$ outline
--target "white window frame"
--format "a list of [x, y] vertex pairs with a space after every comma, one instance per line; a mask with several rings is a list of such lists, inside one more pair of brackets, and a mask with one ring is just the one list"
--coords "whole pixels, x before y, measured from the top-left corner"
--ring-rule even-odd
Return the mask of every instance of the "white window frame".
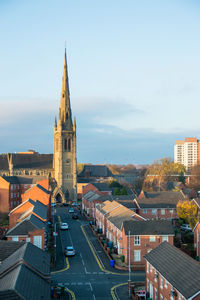
[[139, 235], [135, 235], [134, 238], [134, 245], [140, 245], [140, 236]]
[[162, 242], [167, 241], [168, 243], [168, 236], [162, 236]]
[[163, 276], [161, 274], [160, 281], [160, 288], [163, 289]]
[[149, 262], [147, 262], [147, 273], [149, 273]]
[[141, 250], [134, 250], [134, 262], [140, 262], [141, 260]]
[[153, 235], [149, 237], [149, 241], [151, 242], [155, 242], [156, 241], [156, 237], [157, 236]]

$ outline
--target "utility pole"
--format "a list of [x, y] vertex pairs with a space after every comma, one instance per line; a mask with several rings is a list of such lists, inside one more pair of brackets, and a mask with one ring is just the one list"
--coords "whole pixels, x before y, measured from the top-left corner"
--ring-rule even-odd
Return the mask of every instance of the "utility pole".
[[129, 257], [129, 273], [128, 286], [129, 298], [131, 295], [131, 269], [130, 254], [130, 230], [128, 233], [129, 243], [128, 242]]

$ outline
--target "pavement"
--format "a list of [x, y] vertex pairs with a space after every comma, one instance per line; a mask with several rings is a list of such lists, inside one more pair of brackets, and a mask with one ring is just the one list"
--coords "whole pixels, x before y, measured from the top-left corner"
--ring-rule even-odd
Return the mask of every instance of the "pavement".
[[[110, 261], [104, 250], [100, 244], [97, 237], [93, 232], [89, 223], [83, 215], [79, 215], [79, 219], [75, 222], [79, 222], [81, 231], [83, 232], [82, 238], [86, 240], [88, 244], [91, 251], [85, 250], [88, 255], [94, 257], [100, 269], [100, 272], [93, 272], [94, 276], [99, 276], [99, 280], [103, 279], [106, 275], [110, 281], [110, 276], [115, 276], [113, 287], [111, 289], [111, 293], [112, 299], [116, 300], [120, 300], [131, 299], [129, 296], [128, 285], [126, 280], [128, 279], [128, 272], [123, 270], [116, 269], [110, 266]], [[81, 267], [77, 261], [73, 260], [70, 261], [70, 270], [68, 270], [69, 266], [68, 259], [64, 257], [63, 240], [63, 232], [57, 229], [58, 235], [56, 238], [56, 262], [52, 269], [52, 278], [57, 279], [57, 283], [62, 282], [61, 276], [67, 276], [65, 271], [69, 272], [71, 269], [76, 270], [76, 262], [78, 263], [77, 268]], [[78, 298], [76, 299], [83, 299], [77, 293], [74, 285], [73, 287], [71, 282], [71, 288], [69, 284], [65, 285], [67, 292], [64, 298], [55, 298], [58, 299], [69, 299], [76, 300], [75, 293]], [[132, 279], [140, 280], [144, 280], [144, 272], [141, 271], [136, 274], [131, 274]], [[69, 277], [67, 280], [69, 282], [74, 277], [78, 276], [72, 273], [71, 272], [69, 281]], [[58, 224], [61, 220], [59, 216], [55, 216], [55, 220]], [[86, 275], [91, 277], [92, 272], [89, 270], [87, 270]], [[91, 283], [85, 282], [86, 288]], [[89, 257], [85, 258], [87, 263], [89, 263]], [[75, 294], [71, 290], [67, 289], [69, 287], [74, 290]], [[98, 269], [93, 269], [93, 271], [98, 271]], [[96, 299], [104, 299], [102, 298], [93, 298]], [[75, 259], [83, 259], [81, 257]], [[120, 275], [116, 279], [116, 275]], [[76, 283], [79, 284], [85, 284], [83, 283]], [[73, 229], [75, 232], [76, 228]], [[89, 268], [89, 265], [86, 267]]]

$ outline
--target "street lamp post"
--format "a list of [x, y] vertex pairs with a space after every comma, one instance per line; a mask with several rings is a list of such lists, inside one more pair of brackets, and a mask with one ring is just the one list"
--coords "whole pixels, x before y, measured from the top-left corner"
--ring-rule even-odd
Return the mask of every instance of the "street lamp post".
[[128, 242], [129, 257], [129, 273], [128, 286], [129, 298], [131, 294], [131, 269], [130, 254], [130, 230], [128, 233], [129, 243]]

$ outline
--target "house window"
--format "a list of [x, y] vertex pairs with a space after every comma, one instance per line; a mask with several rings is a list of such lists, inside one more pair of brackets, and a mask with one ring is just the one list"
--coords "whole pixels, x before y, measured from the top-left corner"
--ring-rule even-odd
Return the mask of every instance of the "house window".
[[161, 215], [165, 215], [165, 209], [161, 209]]
[[26, 242], [30, 242], [30, 238], [26, 238]]
[[154, 271], [153, 270], [153, 268], [151, 264], [150, 266], [150, 272]]
[[134, 236], [134, 245], [140, 245], [140, 236]]
[[167, 241], [168, 243], [168, 236], [162, 236], [162, 242]]
[[148, 261], [146, 267], [147, 265], [147, 273], [149, 273], [149, 264]]
[[156, 237], [154, 236], [150, 236], [149, 241], [151, 242], [155, 242], [156, 241]]
[[13, 184], [11, 184], [11, 190], [13, 190]]
[[149, 279], [147, 279], [147, 290], [149, 293]]
[[155, 295], [154, 299], [157, 300], [157, 289], [156, 288], [154, 289]]
[[163, 289], [163, 277], [161, 275], [160, 282], [160, 288]]
[[12, 241], [18, 241], [18, 236], [13, 236], [12, 239]]
[[155, 215], [157, 214], [157, 209], [152, 209], [152, 214]]
[[170, 213], [173, 214], [173, 209], [172, 210], [171, 208]]
[[165, 288], [169, 287], [168, 286], [168, 283], [166, 279], [165, 280]]
[[135, 262], [139, 262], [141, 260], [140, 257], [140, 250], [135, 250], [134, 253], [134, 260]]
[[144, 209], [142, 210], [143, 214], [147, 214], [147, 209]]
[[11, 198], [13, 198], [13, 193], [11, 193]]
[[160, 296], [160, 300], [163, 300], [163, 297], [161, 293]]

